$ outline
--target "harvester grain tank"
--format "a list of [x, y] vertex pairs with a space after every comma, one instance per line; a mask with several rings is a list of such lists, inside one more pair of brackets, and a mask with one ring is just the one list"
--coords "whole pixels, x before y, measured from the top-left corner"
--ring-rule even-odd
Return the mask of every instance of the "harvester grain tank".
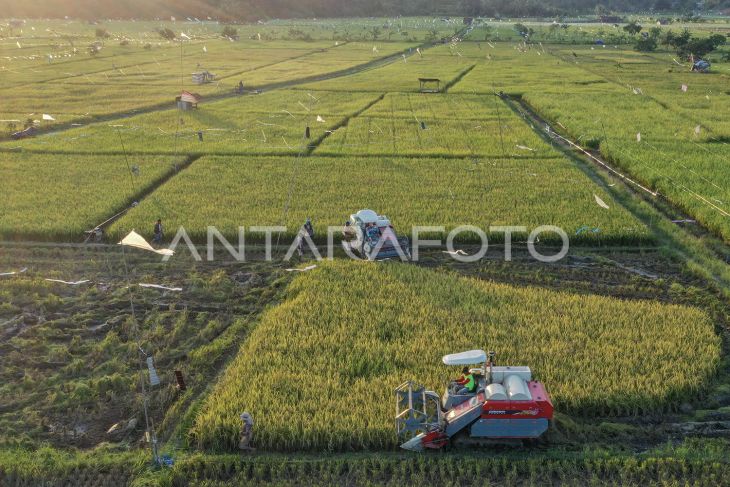
[[455, 381], [450, 382], [442, 396], [412, 381], [405, 382], [396, 389], [396, 428], [399, 438], [406, 440], [400, 447], [408, 450], [417, 451], [442, 448], [451, 443], [476, 444], [505, 441], [537, 439], [546, 432], [553, 417], [553, 407], [548, 393], [543, 383], [533, 380], [531, 369], [526, 366], [497, 366], [494, 362], [495, 353], [481, 350], [472, 350], [443, 356], [443, 363], [450, 366], [467, 366], [476, 379], [476, 387], [473, 393], [463, 393], [463, 388]]

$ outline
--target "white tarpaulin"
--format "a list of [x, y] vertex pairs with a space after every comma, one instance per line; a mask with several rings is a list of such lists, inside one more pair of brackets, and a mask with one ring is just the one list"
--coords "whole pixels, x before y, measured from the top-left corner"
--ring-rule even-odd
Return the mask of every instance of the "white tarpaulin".
[[169, 249], [155, 249], [141, 236], [133, 230], [125, 237], [119, 243], [119, 245], [127, 246], [149, 251], [154, 252], [161, 255], [168, 256], [172, 256], [174, 253], [174, 251]]

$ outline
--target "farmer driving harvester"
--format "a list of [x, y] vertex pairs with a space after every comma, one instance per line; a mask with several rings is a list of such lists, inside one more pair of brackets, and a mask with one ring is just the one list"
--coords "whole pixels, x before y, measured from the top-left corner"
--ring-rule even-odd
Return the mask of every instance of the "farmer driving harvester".
[[475, 394], [477, 387], [477, 382], [474, 375], [466, 365], [462, 370], [462, 375], [457, 379], [456, 379], [455, 383], [463, 387], [456, 392], [458, 395], [471, 394]]

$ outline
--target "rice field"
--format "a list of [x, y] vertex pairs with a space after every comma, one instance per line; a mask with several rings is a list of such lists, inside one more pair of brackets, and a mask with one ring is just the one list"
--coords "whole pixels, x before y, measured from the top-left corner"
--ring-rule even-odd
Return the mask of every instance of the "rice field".
[[375, 70], [368, 70], [343, 78], [321, 81], [303, 85], [307, 89], [331, 91], [378, 91], [382, 90], [383, 83], [387, 81], [388, 91], [395, 92], [410, 92], [417, 93], [419, 89], [418, 78], [440, 78], [443, 88], [454, 84], [474, 67], [475, 63], [473, 59], [463, 55], [464, 49], [461, 44], [444, 44], [425, 49], [419, 53], [415, 48], [406, 52], [404, 58]]
[[[136, 443], [143, 424], [141, 412], [143, 396], [139, 388], [139, 347], [155, 357], [161, 385], [149, 388], [149, 412], [160, 431], [175, 428], [191, 397], [199, 395], [243, 340], [258, 313], [277, 297], [276, 273], [262, 273], [262, 267], [254, 263], [239, 264], [235, 269], [257, 276], [244, 287], [238, 284], [236, 275], [217, 268], [195, 268], [182, 258], [165, 264], [143, 252], [127, 251], [123, 258], [120, 246], [98, 247], [3, 245], [0, 260], [1, 271], [23, 264], [27, 270], [16, 276], [0, 275], [0, 458], [0, 485], [7, 485], [3, 469], [9, 464], [6, 450], [56, 446], [59, 451], [94, 451], [98, 457], [106, 447], [91, 450], [100, 443]], [[145, 282], [180, 286], [177, 293], [135, 285]], [[176, 391], [174, 369], [183, 372], [187, 391]], [[132, 419], [138, 426], [108, 434], [108, 429], [120, 421], [124, 426]], [[161, 300], [170, 303], [164, 307], [156, 306]], [[135, 308], [129, 307], [131, 295]]]
[[[320, 155], [427, 156], [453, 157], [480, 156], [491, 158], [516, 157], [526, 159], [558, 157], [557, 153], [496, 97], [471, 95], [441, 97], [423, 94], [408, 94], [299, 90], [284, 90], [208, 103], [196, 111], [163, 110], [127, 118], [114, 123], [99, 123], [40, 135], [34, 138], [6, 143], [5, 148], [74, 153], [81, 152], [121, 154], [124, 149], [132, 153], [169, 154], [298, 154], [310, 148]], [[304, 139], [306, 127], [310, 127], [310, 139]], [[322, 145], [317, 142], [327, 136]]]
[[[722, 237], [726, 242], [730, 237], [730, 192], [728, 166], [730, 159], [730, 144], [725, 140], [730, 129], [728, 122], [721, 114], [726, 113], [730, 99], [720, 88], [728, 82], [727, 75], [718, 73], [703, 75], [680, 69], [667, 54], [663, 59], [623, 52], [616, 53], [582, 49], [576, 52], [577, 59], [567, 52], [551, 56], [552, 62], [565, 62], [569, 57], [578, 60], [570, 63], [593, 75], [603, 77], [604, 82], [591, 84], [591, 92], [566, 93], [556, 97], [556, 90], [524, 93], [525, 100], [544, 116], [553, 121], [558, 131], [562, 127], [572, 138], [582, 141], [584, 145], [597, 144], [605, 156]], [[689, 89], [682, 91], [683, 85]]]
[[[522, 95], [530, 93], [550, 93], [559, 96], [570, 94], [583, 94], [590, 95], [610, 91], [613, 85], [600, 75], [585, 70], [569, 60], [554, 57], [550, 54], [556, 47], [549, 44], [531, 45], [529, 49], [517, 43], [470, 43], [460, 46], [460, 51], [464, 57], [476, 64], [475, 68], [457, 84], [450, 89], [450, 93], [479, 94], [487, 94], [502, 91], [511, 95]], [[572, 48], [565, 48], [567, 53], [572, 56]], [[614, 88], [617, 93], [620, 88]]]
[[[163, 110], [127, 118], [110, 123], [99, 123], [40, 135], [30, 139], [8, 142], [5, 147], [54, 152], [123, 154], [125, 150], [135, 154], [222, 154], [239, 155], [244, 153], [263, 154], [284, 154], [295, 155], [307, 150], [327, 134], [327, 130], [335, 129], [349, 117], [378, 101], [380, 96], [375, 94], [282, 90], [258, 95], [244, 96], [202, 105], [198, 110], [182, 111], [174, 109]], [[305, 130], [310, 126], [310, 139], [305, 139]]]
[[[373, 208], [389, 216], [397, 229], [409, 234], [413, 225], [443, 225], [446, 233], [459, 225], [474, 225], [487, 231], [489, 226], [524, 225], [531, 229], [543, 224], [562, 226], [574, 243], [634, 243], [652, 240], [649, 231], [605, 191], [594, 184], [568, 160], [559, 158], [512, 159], [434, 158], [380, 158], [344, 156], [336, 157], [279, 158], [263, 157], [249, 158], [212, 156], [200, 158], [109, 228], [114, 239], [133, 228], [147, 230], [158, 217], [163, 219], [171, 232], [182, 226], [197, 241], [206, 241], [206, 226], [213, 225], [233, 242], [238, 240], [238, 226], [286, 225], [286, 237], [294, 236], [306, 218], [311, 216], [320, 241], [326, 241], [327, 226], [341, 226], [350, 214], [364, 208]], [[596, 205], [595, 195], [608, 203], [609, 210]], [[581, 232], [580, 227], [599, 228], [596, 232]], [[504, 234], [497, 233], [490, 236], [499, 241]], [[527, 192], [516, 191], [518, 187], [533, 188]], [[246, 239], [254, 240], [258, 237], [251, 233]]]
[[[413, 42], [399, 38], [343, 41], [316, 36], [310, 41], [288, 42], [274, 35], [259, 40], [256, 34], [235, 43], [216, 37], [212, 26], [190, 26], [191, 40], [181, 43], [158, 39], [150, 50], [143, 47], [152, 34], [138, 35], [125, 47], [113, 42], [95, 58], [72, 52], [48, 63], [38, 57], [48, 45], [62, 43], [63, 36], [30, 37], [23, 56], [6, 56], [7, 65], [24, 66], [20, 71], [4, 66], [10, 84], [2, 117], [19, 122], [50, 112], [57, 120], [40, 122], [47, 127], [108, 113], [160, 105], [181, 88], [190, 88], [189, 72], [203, 68], [217, 73], [220, 82], [198, 87], [203, 96], [228, 94], [240, 78], [249, 87], [334, 72], [403, 51], [403, 60], [346, 76], [310, 83], [296, 89], [204, 102], [198, 111], [159, 110], [107, 123], [94, 123], [42, 135], [30, 140], [4, 142], [0, 149], [119, 155], [123, 152], [183, 156], [191, 154], [275, 156], [313, 151], [315, 155], [332, 156], [487, 158], [553, 158], [556, 154], [523, 122], [492, 97], [497, 90], [522, 97], [557, 128], [586, 145], [598, 147], [607, 158], [726, 240], [730, 234], [730, 195], [724, 178], [729, 157], [725, 114], [727, 74], [695, 75], [679, 68], [669, 54], [638, 54], [617, 45], [568, 47], [541, 41], [531, 46], [473, 38], [471, 42], [445, 44], [417, 51]], [[420, 76], [441, 78], [449, 95], [431, 96], [416, 94]], [[303, 138], [305, 127], [310, 126], [310, 140]], [[5, 42], [4, 53], [18, 48]], [[691, 86], [687, 92], [678, 91], [682, 83]], [[189, 70], [180, 70], [180, 56]], [[334, 23], [321, 28], [337, 30]]]
[[722, 69], [723, 63], [717, 63], [709, 75], [692, 73], [669, 53], [655, 54], [638, 53], [614, 46], [601, 47], [536, 45], [522, 51], [514, 46], [499, 44], [492, 48], [483, 44], [481, 49], [467, 51], [472, 57], [489, 56], [452, 89], [452, 93], [489, 93], [495, 90], [521, 97], [557, 130], [565, 133], [586, 147], [600, 148], [601, 153], [623, 170], [699, 221], [726, 241], [730, 238], [730, 192], [728, 166], [730, 160], [729, 123], [725, 114], [730, 108], [730, 96], [726, 93], [729, 77]]
[[581, 416], [606, 415], [633, 415], [670, 410], [680, 402], [699, 393], [720, 362], [720, 342], [707, 315], [698, 309], [640, 301], [629, 302], [596, 296], [582, 296], [533, 288], [519, 288], [458, 277], [400, 264], [376, 265], [341, 261], [323, 264], [316, 270], [300, 276], [291, 284], [287, 300], [264, 316], [200, 410], [190, 434], [200, 447], [228, 449], [237, 444], [240, 412], [247, 409], [257, 420], [257, 444], [266, 450], [285, 451], [389, 449], [394, 447], [392, 390], [405, 380], [414, 379], [439, 392], [455, 370], [440, 365], [441, 355], [478, 346], [497, 350], [499, 363], [529, 364], [537, 377], [547, 384], [557, 410]]
[[[21, 72], [45, 70], [47, 78], [33, 82], [33, 89], [28, 89], [26, 80], [19, 81], [7, 90], [8, 98], [0, 113], [4, 120], [9, 114], [49, 113], [53, 115], [57, 123], [84, 122], [110, 113], [140, 110], [150, 106], [163, 105], [174, 107], [174, 99], [182, 89], [198, 92], [205, 97], [232, 93], [239, 80], [249, 81], [252, 72], [258, 69], [270, 69], [273, 65], [319, 52], [325, 45], [293, 50], [279, 48], [261, 49], [256, 46], [240, 46], [232, 50], [226, 41], [214, 40], [187, 45], [182, 50], [174, 45], [157, 48], [151, 51], [136, 47], [136, 53], [114, 55], [102, 60], [91, 59], [88, 65], [84, 62], [68, 62], [61, 66], [57, 65], [26, 68]], [[218, 82], [193, 86], [190, 73], [207, 70], [217, 75]], [[185, 55], [185, 49], [195, 52]]]
[[[132, 229], [146, 229], [158, 218], [163, 218], [169, 230], [183, 226], [197, 241], [204, 241], [208, 224], [215, 226], [230, 238], [237, 238], [239, 225], [286, 225], [290, 237], [306, 217], [313, 217], [322, 236], [329, 225], [337, 225], [363, 206], [385, 212], [408, 233], [411, 226], [436, 222], [448, 230], [467, 223], [487, 229], [491, 225], [523, 225], [531, 228], [547, 223], [565, 228], [574, 243], [639, 243], [653, 240], [648, 230], [620, 205], [605, 188], [600, 188], [538, 135], [493, 94], [457, 94], [445, 96], [408, 93], [351, 92], [292, 89], [240, 97], [208, 103], [193, 111], [164, 110], [130, 117], [111, 123], [96, 123], [4, 144], [5, 150], [21, 149], [37, 156], [49, 151], [59, 158], [71, 160], [78, 154], [114, 157], [182, 159], [189, 154], [206, 156], [162, 185], [108, 230], [110, 239]], [[56, 232], [48, 223], [38, 228], [39, 234]], [[531, 187], [528, 193], [515, 192], [514, 187]], [[608, 209], [598, 206], [596, 196], [609, 205]], [[342, 190], [346, 187], [347, 205], [343, 207]], [[383, 191], [373, 191], [371, 186], [375, 181]], [[310, 128], [310, 138], [304, 138], [306, 126]], [[5, 152], [19, 158], [24, 153]], [[499, 242], [501, 233], [490, 236]]]
[[342, 127], [324, 141], [314, 153], [321, 155], [340, 155], [403, 156], [416, 157], [423, 155], [446, 157], [461, 157], [474, 156], [492, 159], [511, 157], [527, 160], [560, 157], [557, 153], [495, 96], [456, 96], [441, 97], [425, 94], [395, 94], [391, 93]]
[[695, 124], [661, 108], [652, 100], [644, 98], [628, 98], [624, 95], [606, 95], [602, 97], [611, 108], [612, 113], [625, 119], [623, 125], [605, 124], [606, 119], [596, 119], [587, 109], [595, 109], [595, 102], [582, 97], [564, 96], [559, 106], [547, 96], [526, 96], [529, 103], [537, 107], [546, 115], [561, 122], [570, 134], [585, 141], [599, 141], [601, 152], [621, 168], [636, 176], [642, 181], [727, 240], [730, 238], [730, 186], [725, 182], [730, 181], [730, 171], [727, 163], [730, 157], [730, 145], [713, 142], [695, 134]]
[[[730, 90], [730, 63], [714, 57], [712, 74], [693, 74], [666, 50], [650, 54], [631, 51], [634, 38], [612, 24], [557, 24], [551, 19], [480, 19], [468, 30], [462, 17], [431, 16], [403, 18], [272, 20], [236, 25], [238, 40], [221, 37], [223, 24], [196, 18], [158, 21], [0, 21], [0, 267], [0, 484], [27, 485], [57, 482], [150, 485], [224, 485], [228, 483], [342, 485], [538, 484], [697, 485], [725, 483], [727, 441], [683, 438], [716, 434], [715, 424], [727, 420], [730, 365], [723, 352], [727, 323], [727, 249], [718, 237], [730, 242]], [[458, 371], [441, 365], [441, 355], [473, 348], [496, 349], [498, 364], [528, 365], [549, 390], [558, 414], [542, 445], [530, 450], [444, 453], [439, 459], [396, 455], [392, 388], [412, 378], [438, 393]], [[422, 236], [444, 240], [449, 230], [468, 224], [487, 231], [490, 245], [503, 243], [504, 233], [489, 227], [525, 226], [512, 237], [521, 250], [528, 232], [541, 225], [557, 225], [569, 235], [571, 251], [560, 263], [537, 263], [516, 251], [514, 261], [501, 262], [501, 247], [476, 263], [460, 263], [436, 249], [415, 263], [334, 261], [318, 262], [311, 272], [286, 272], [311, 264], [279, 261], [304, 220], [311, 217], [320, 248], [332, 226], [336, 242], [349, 215], [366, 207], [387, 215], [400, 235], [417, 226], [443, 226]], [[182, 247], [168, 263], [139, 251], [123, 254], [117, 245], [66, 245], [83, 241], [84, 232], [118, 214], [104, 229], [105, 244], [114, 244], [132, 228], [151, 240], [154, 221], [164, 220], [166, 246], [180, 227], [199, 245], [212, 225], [235, 247], [243, 226], [247, 245], [265, 241], [251, 226], [286, 226], [272, 262], [219, 260], [196, 262]], [[567, 154], [515, 107], [526, 103], [561, 133], [601, 155], [622, 172], [658, 192], [657, 202], [638, 198], [615, 177]], [[162, 452], [176, 460], [171, 469], [150, 469], [138, 379], [140, 351], [153, 356], [162, 384], [152, 387], [148, 404]], [[255, 456], [224, 454], [238, 447], [241, 411], [253, 413]], [[196, 110], [179, 111], [172, 100], [184, 89], [204, 96]], [[718, 20], [690, 26], [701, 35], [730, 31], [730, 24]], [[42, 131], [32, 138], [11, 141], [9, 135], [35, 120]], [[441, 94], [419, 94], [419, 77], [440, 79]], [[196, 86], [190, 75], [203, 69], [216, 74], [215, 82]], [[477, 236], [463, 232], [455, 245], [470, 252]], [[518, 21], [534, 29], [528, 45], [514, 26]], [[540, 245], [557, 244], [558, 236], [542, 233]], [[176, 40], [162, 39], [159, 28], [171, 28]], [[240, 80], [247, 94], [233, 95]]]
[[[234, 43], [217, 35], [193, 36], [190, 40], [164, 41], [153, 31], [149, 36], [157, 36], [156, 42], [147, 38], [121, 45], [119, 40], [107, 40], [98, 55], [90, 56], [79, 43], [93, 41], [62, 37], [54, 41], [20, 37], [14, 42], [0, 43], [0, 70], [6, 82], [5, 100], [0, 110], [0, 120], [16, 120], [22, 122], [38, 113], [50, 114], [55, 118], [54, 124], [88, 122], [112, 113], [128, 112], [163, 106], [174, 107], [174, 99], [183, 89], [200, 93], [205, 98], [232, 94], [240, 81], [250, 90], [349, 69], [415, 47], [414, 42], [340, 42], [332, 40], [289, 43], [245, 39]], [[197, 85], [192, 82], [191, 73], [205, 70], [217, 76], [212, 83]]]
[[90, 230], [114, 214], [131, 205], [136, 196], [149, 189], [162, 179], [176, 171], [174, 158], [150, 157], [135, 157], [128, 161], [122, 156], [108, 156], [84, 155], [62, 156], [55, 154], [2, 153], [0, 157], [0, 177], [3, 187], [0, 193], [0, 236], [11, 241], [21, 235], [28, 239], [84, 241], [84, 231]]

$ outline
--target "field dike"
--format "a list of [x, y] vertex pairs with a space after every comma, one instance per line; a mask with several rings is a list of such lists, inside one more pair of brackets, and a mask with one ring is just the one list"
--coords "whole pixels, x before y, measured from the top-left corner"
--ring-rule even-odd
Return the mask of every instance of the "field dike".
[[446, 84], [443, 91], [444, 93], [448, 93], [449, 89], [454, 86], [458, 83], [477, 66], [473, 64], [462, 71], [455, 77]]
[[351, 120], [358, 117], [363, 113], [383, 100], [385, 96], [385, 93], [383, 93], [360, 109], [353, 113], [345, 116], [342, 120], [328, 130], [311, 144], [309, 144], [303, 156], [309, 156], [330, 136], [339, 129], [347, 126]]
[[194, 162], [200, 158], [200, 154], [188, 155], [181, 163], [175, 163], [174, 167], [160, 178], [155, 181], [147, 187], [131, 197], [124, 206], [116, 211], [107, 219], [89, 229], [90, 230], [98, 228], [104, 231], [113, 223], [124, 215], [161, 186], [163, 185], [181, 171], [187, 168]]

